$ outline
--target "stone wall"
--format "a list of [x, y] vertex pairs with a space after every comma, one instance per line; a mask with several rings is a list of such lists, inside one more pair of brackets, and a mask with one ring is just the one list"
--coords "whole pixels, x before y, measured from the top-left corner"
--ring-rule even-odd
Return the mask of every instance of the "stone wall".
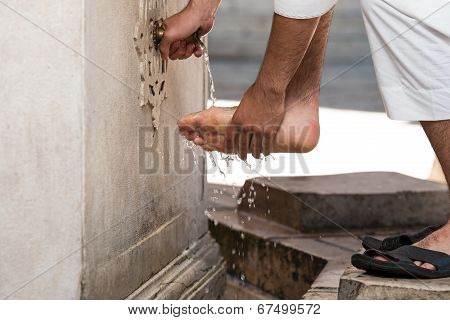
[[0, 155], [0, 297], [21, 298], [58, 298], [73, 299], [80, 295], [82, 219], [83, 209], [83, 144], [82, 111], [84, 106], [83, 97], [83, 60], [77, 52], [83, 52], [82, 36], [83, 18], [82, 1], [62, 0], [24, 1], [5, 1], [9, 8], [0, 4], [0, 27], [2, 31], [0, 38], [1, 57], [0, 72]]
[[[141, 74], [134, 40], [136, 24], [139, 19], [140, 0], [103, 0], [89, 1], [47, 0], [34, 3], [16, 0], [6, 2], [11, 8], [0, 6], [2, 61], [0, 72], [1, 119], [1, 146], [0, 265], [0, 297], [23, 298], [103, 299], [108, 298], [121, 299], [129, 296], [169, 264], [196, 246], [196, 241], [207, 234], [207, 222], [202, 210], [204, 181], [202, 163], [196, 171], [181, 172], [175, 168], [189, 163], [189, 153], [183, 153], [183, 143], [176, 132], [176, 119], [186, 113], [201, 110], [206, 100], [204, 67], [200, 59], [192, 59], [181, 62], [170, 62], [165, 85], [167, 99], [162, 103], [159, 130], [154, 132], [151, 106], [141, 107]], [[180, 10], [188, 1], [169, 1], [166, 14], [172, 14]], [[215, 247], [209, 247], [209, 268], [220, 266], [220, 258], [210, 259]], [[149, 166], [158, 163], [157, 171], [149, 173]], [[147, 0], [152, 5], [162, 0]]]

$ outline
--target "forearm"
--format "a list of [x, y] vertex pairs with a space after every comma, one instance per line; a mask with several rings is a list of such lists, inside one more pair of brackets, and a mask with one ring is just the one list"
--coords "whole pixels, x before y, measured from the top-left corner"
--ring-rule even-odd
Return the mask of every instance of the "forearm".
[[319, 22], [320, 17], [308, 19], [291, 19], [275, 14], [268, 46], [262, 65], [255, 84], [256, 87], [267, 92], [284, 93], [288, 85], [292, 79], [300, 65], [313, 37]]
[[221, 0], [191, 0], [189, 4], [188, 5], [187, 9], [192, 11], [194, 15], [198, 18], [199, 22], [206, 21], [204, 20], [214, 19], [221, 2]]

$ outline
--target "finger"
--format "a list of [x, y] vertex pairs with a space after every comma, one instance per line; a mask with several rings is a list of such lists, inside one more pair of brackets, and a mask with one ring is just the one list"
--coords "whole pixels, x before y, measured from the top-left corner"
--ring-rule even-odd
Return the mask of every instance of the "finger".
[[169, 58], [170, 54], [170, 50], [172, 42], [171, 42], [169, 38], [165, 36], [159, 46], [160, 54], [161, 52], [161, 57], [165, 60], [167, 60]]
[[182, 47], [182, 44], [180, 44], [180, 46], [174, 53], [169, 56], [170, 59], [173, 60], [178, 60], [183, 54], [184, 56], [185, 50], [186, 49]]
[[173, 43], [170, 47], [170, 49], [169, 56], [173, 55], [177, 50], [178, 52], [178, 50], [180, 46], [180, 41], [177, 41]]
[[188, 45], [187, 43], [186, 51], [184, 55], [185, 56], [180, 57], [180, 59], [186, 59], [192, 56], [193, 53], [195, 49], [195, 44], [191, 43], [189, 43]]
[[194, 53], [195, 57], [200, 58], [202, 57], [203, 53], [203, 51], [202, 50], [198, 50], [198, 49], [194, 51]]
[[195, 44], [195, 46], [194, 55], [198, 58], [199, 58], [203, 55], [204, 51], [203, 53], [203, 49], [199, 44]]
[[170, 56], [170, 59], [175, 60], [176, 60], [185, 55], [186, 51], [186, 41], [182, 40], [184, 41], [180, 41], [180, 46], [177, 51]]
[[256, 159], [260, 159], [261, 152], [262, 148], [262, 135], [259, 133], [253, 133], [251, 142], [250, 147], [250, 151], [251, 151], [254, 158]]
[[165, 31], [164, 36], [159, 46], [160, 51], [163, 58], [165, 59], [169, 58], [170, 47], [172, 43], [178, 40], [185, 39], [198, 30], [199, 26], [197, 21], [192, 15], [192, 10], [186, 9], [164, 20], [163, 25]]

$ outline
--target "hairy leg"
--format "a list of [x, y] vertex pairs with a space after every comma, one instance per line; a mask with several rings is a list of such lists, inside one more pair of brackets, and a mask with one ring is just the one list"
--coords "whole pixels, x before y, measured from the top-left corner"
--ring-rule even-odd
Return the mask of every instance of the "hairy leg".
[[433, 148], [440, 162], [446, 178], [447, 182], [450, 188], [450, 120], [445, 120], [443, 121], [433, 121], [421, 122], [423, 128], [428, 137]]
[[[442, 166], [449, 188], [450, 190], [450, 120], [443, 121], [429, 121], [421, 123], [424, 130]], [[450, 255], [450, 215], [446, 226], [434, 233], [417, 244], [419, 246], [437, 251], [444, 252]], [[435, 269], [431, 264], [423, 264], [422, 266], [431, 269]]]
[[319, 106], [320, 86], [326, 50], [333, 14], [333, 10], [321, 17], [319, 24], [309, 47], [301, 64], [294, 77], [287, 88], [285, 105], [286, 105], [285, 117], [282, 130], [276, 137], [276, 145], [282, 145], [287, 142], [294, 152], [307, 152], [313, 150], [316, 146], [319, 140], [320, 135], [319, 112]]
[[289, 84], [286, 93], [286, 107], [288, 108], [296, 105], [297, 103], [312, 100], [318, 104], [320, 89], [320, 84], [327, 45], [333, 14], [333, 10], [330, 10], [329, 12], [320, 18], [319, 24], [309, 47], [301, 64], [294, 77]]
[[[422, 126], [427, 135], [432, 146], [437, 156], [440, 161], [449, 186], [450, 178], [450, 120], [444, 120], [446, 121], [421, 122]], [[446, 225], [414, 245], [419, 247], [448, 254], [450, 254], [450, 216]], [[426, 269], [435, 270], [434, 266], [430, 264], [418, 261], [416, 264]], [[384, 257], [375, 257], [379, 260], [386, 260]]]
[[[320, 133], [318, 110], [319, 104], [320, 82], [322, 72], [326, 46], [333, 13], [333, 9], [325, 15], [321, 17], [316, 31], [299, 68], [287, 88], [285, 106], [285, 116], [275, 140], [275, 145], [270, 147], [272, 152], [309, 152], [317, 145]], [[223, 135], [235, 112], [236, 108], [212, 108], [202, 112], [186, 116], [179, 121], [180, 131], [186, 138], [193, 141], [208, 151], [225, 151]]]

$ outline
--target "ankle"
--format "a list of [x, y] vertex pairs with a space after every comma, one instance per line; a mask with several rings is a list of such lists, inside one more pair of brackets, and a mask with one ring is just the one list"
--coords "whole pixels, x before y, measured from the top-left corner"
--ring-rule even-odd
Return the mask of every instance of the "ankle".
[[320, 97], [319, 92], [314, 92], [310, 93], [306, 93], [302, 96], [299, 97], [298, 95], [294, 96], [290, 95], [286, 96], [285, 105], [286, 109], [292, 108], [299, 105], [311, 107], [315, 109], [319, 108], [319, 103]]
[[319, 142], [320, 136], [320, 126], [319, 121], [315, 120], [309, 120], [309, 123], [307, 129], [307, 134], [305, 140], [298, 146], [296, 146], [296, 149], [301, 151], [303, 153], [308, 153], [314, 150], [317, 146]]
[[434, 233], [436, 233], [443, 237], [450, 238], [450, 223], [447, 223], [441, 228]]

